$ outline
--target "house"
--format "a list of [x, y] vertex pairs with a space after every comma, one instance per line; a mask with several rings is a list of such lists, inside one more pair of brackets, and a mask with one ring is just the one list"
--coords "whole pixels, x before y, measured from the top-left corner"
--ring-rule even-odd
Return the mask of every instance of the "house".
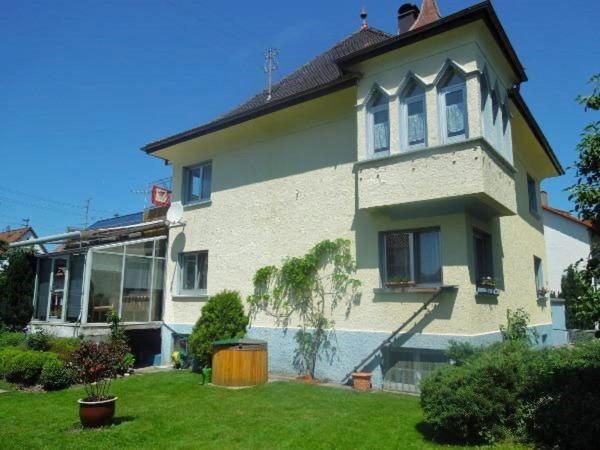
[[157, 364], [161, 349], [161, 324], [167, 239], [167, 230], [164, 218], [165, 208], [155, 208], [146, 211], [97, 221], [86, 229], [38, 239], [44, 242], [63, 242], [54, 252], [38, 256], [33, 304], [34, 312], [29, 327], [33, 330], [43, 330], [58, 336], [103, 339], [109, 334], [107, 316], [110, 311], [118, 312], [124, 324], [138, 365]]
[[542, 191], [542, 209], [548, 266], [547, 270], [548, 278], [547, 286], [550, 291], [556, 293], [561, 293], [561, 283], [564, 273], [568, 266], [582, 260], [586, 261], [592, 252], [592, 247], [600, 243], [600, 233], [590, 221], [581, 220], [566, 211], [551, 207], [548, 203], [548, 194]]
[[[38, 237], [33, 228], [29, 226], [13, 229], [9, 228], [2, 232], [0, 232], [0, 240], [8, 244], [30, 240]], [[47, 253], [44, 246], [39, 244], [33, 246], [35, 252], [39, 254]]]
[[[442, 17], [434, 0], [424, 0], [421, 8], [404, 4], [399, 10], [396, 35], [369, 27], [365, 13], [359, 29], [273, 86], [272, 93], [264, 91], [214, 121], [145, 145], [142, 150], [173, 165], [173, 201], [183, 203], [183, 225], [170, 229], [167, 253], [162, 357], [169, 355], [178, 336], [190, 333], [208, 296], [223, 289], [239, 290], [245, 297], [253, 292], [252, 277], [261, 266], [280, 264], [285, 257], [301, 255], [323, 239], [347, 238], [351, 241], [363, 290], [360, 302], [348, 315], [336, 315], [337, 352], [334, 361], [323, 362], [317, 366], [317, 376], [343, 383], [354, 370], [372, 370], [375, 384], [389, 389], [416, 390], [423, 374], [448, 361], [443, 352], [452, 340], [481, 345], [500, 339], [499, 325], [506, 323], [507, 308], [527, 310], [542, 345], [560, 344], [565, 334], [555, 332], [548, 302], [537, 294], [548, 268], [539, 187], [542, 180], [564, 174], [561, 165], [521, 95], [520, 87], [528, 78], [492, 6], [488, 1]], [[249, 337], [268, 340], [270, 371], [293, 374], [294, 328], [284, 334], [269, 316], [258, 316], [249, 330]], [[413, 281], [415, 286], [396, 290], [388, 282], [401, 277]]]

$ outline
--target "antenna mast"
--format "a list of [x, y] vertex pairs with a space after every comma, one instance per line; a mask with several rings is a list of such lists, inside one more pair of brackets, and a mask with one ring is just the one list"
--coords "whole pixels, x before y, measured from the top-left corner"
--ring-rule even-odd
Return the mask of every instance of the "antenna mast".
[[267, 101], [270, 101], [272, 97], [272, 75], [274, 71], [278, 69], [278, 65], [277, 58], [279, 54], [278, 50], [274, 48], [268, 48], [265, 52], [265, 62], [264, 71], [267, 75], [267, 86], [268, 94]]

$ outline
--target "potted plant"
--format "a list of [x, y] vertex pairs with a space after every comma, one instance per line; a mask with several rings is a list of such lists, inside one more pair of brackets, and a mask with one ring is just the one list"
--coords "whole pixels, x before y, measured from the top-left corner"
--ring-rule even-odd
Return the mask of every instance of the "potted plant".
[[496, 286], [496, 282], [493, 278], [488, 276], [489, 277], [484, 277], [480, 280], [479, 285], [483, 287], [491, 288], [495, 288]]
[[546, 298], [547, 295], [549, 291], [549, 289], [545, 287], [544, 287], [537, 289], [537, 294], [538, 298]]
[[385, 286], [389, 288], [402, 288], [413, 287], [415, 286], [415, 282], [405, 277], [394, 276], [390, 278], [385, 282]]
[[98, 343], [85, 340], [73, 354], [70, 363], [80, 381], [84, 384], [86, 397], [78, 400], [80, 407], [79, 413], [81, 422], [84, 427], [97, 427], [109, 424], [114, 416], [117, 397], [110, 394], [111, 379], [116, 378], [125, 356], [122, 349], [109, 343]]

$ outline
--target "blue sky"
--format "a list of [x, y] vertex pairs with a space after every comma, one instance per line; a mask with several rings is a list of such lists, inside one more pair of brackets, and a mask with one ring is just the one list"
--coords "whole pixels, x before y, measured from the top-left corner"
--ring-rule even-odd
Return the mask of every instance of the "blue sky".
[[[91, 197], [90, 221], [117, 213], [124, 214], [143, 209], [145, 196], [139, 193], [148, 183], [170, 175], [169, 167], [138, 150], [145, 143], [203, 123], [226, 111], [264, 87], [263, 51], [270, 46], [280, 49], [280, 67], [275, 77], [280, 78], [358, 28], [360, 7], [367, 7], [369, 24], [393, 33], [396, 25], [396, 10], [403, 1], [375, 0], [279, 2], [274, 1], [206, 2], [187, 0], [92, 0], [15, 1], [1, 0], [0, 25], [0, 229], [18, 226], [23, 218], [29, 218], [39, 234], [62, 232], [68, 226], [81, 226], [84, 220], [83, 203]], [[565, 168], [573, 161], [580, 132], [593, 118], [573, 101], [577, 94], [589, 91], [587, 79], [600, 68], [597, 21], [600, 16], [600, 1], [497, 0], [493, 3], [531, 79], [521, 90]], [[563, 189], [573, 181], [572, 174], [543, 183], [556, 207], [571, 209]], [[476, 3], [468, 0], [438, 0], [444, 15]]]

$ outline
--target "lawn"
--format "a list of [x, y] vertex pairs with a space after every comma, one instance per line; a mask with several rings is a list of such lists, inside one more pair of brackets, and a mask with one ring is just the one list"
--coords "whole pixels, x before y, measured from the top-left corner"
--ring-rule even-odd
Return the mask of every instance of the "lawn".
[[58, 448], [62, 449], [149, 448], [367, 448], [377, 449], [438, 448], [420, 433], [422, 416], [417, 397], [383, 393], [359, 393], [351, 391], [289, 382], [277, 382], [253, 388], [234, 390], [200, 385], [198, 376], [188, 371], [137, 375], [114, 382], [113, 392], [119, 396], [115, 425], [97, 430], [82, 430], [79, 425], [76, 400], [82, 396], [82, 389], [78, 387], [58, 392], [44, 393], [9, 392], [0, 395], [0, 448]]

